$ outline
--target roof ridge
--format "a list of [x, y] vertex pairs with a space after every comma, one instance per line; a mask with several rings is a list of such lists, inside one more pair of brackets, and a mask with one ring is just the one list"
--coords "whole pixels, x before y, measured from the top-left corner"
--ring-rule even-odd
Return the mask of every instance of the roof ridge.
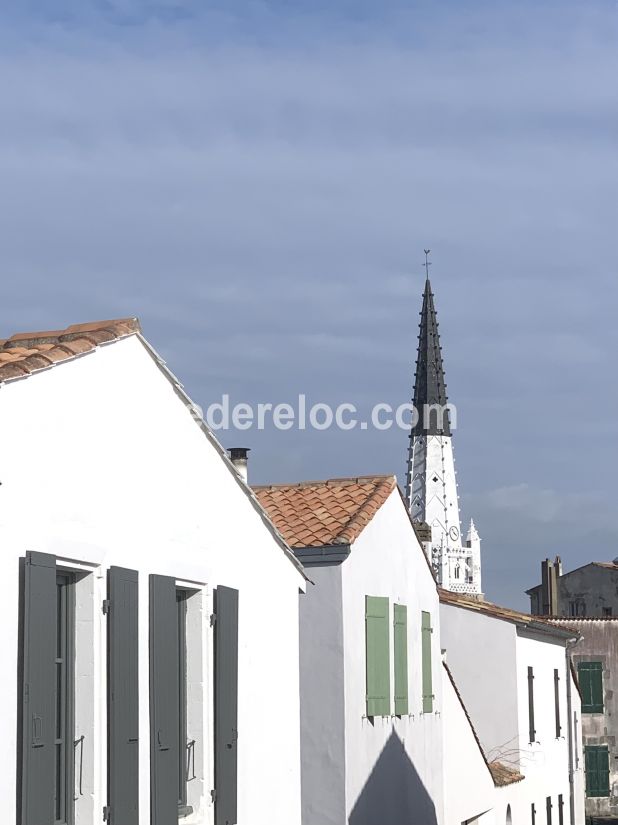
[[344, 486], [347, 484], [359, 484], [375, 482], [379, 480], [394, 479], [396, 478], [394, 474], [377, 474], [372, 475], [340, 477], [318, 480], [307, 480], [295, 482], [287, 482], [257, 485], [251, 485], [253, 489], [259, 490], [280, 489], [300, 489], [305, 487], [320, 486]]
[[141, 326], [136, 316], [112, 320], [98, 321], [72, 325], [63, 330], [17, 333], [7, 339], [0, 339], [0, 382], [24, 378], [54, 366], [74, 359], [97, 349], [99, 345], [119, 340], [130, 335], [141, 333]]

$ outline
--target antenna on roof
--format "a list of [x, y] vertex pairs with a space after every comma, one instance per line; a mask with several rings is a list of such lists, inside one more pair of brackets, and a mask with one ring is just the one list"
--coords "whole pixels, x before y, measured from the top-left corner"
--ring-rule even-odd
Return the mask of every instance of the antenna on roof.
[[425, 257], [425, 261], [424, 265], [426, 270], [426, 279], [429, 280], [429, 267], [432, 265], [430, 261], [429, 263], [428, 257], [430, 253], [431, 249], [424, 249]]

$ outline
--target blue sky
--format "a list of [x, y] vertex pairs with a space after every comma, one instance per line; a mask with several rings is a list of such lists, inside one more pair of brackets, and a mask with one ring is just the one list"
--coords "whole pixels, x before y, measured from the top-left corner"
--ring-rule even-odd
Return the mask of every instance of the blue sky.
[[[55, 2], [3, 3], [1, 37], [0, 236], [3, 264], [0, 318], [1, 334], [132, 314], [139, 315], [146, 334], [202, 407], [228, 392], [236, 401], [290, 401], [303, 391], [313, 401], [398, 404], [410, 397], [422, 282], [423, 246], [432, 248], [432, 276], [440, 320], [449, 393], [460, 414], [455, 443], [463, 512], [474, 516], [483, 539], [485, 587], [488, 598], [524, 607], [523, 589], [538, 582], [540, 558], [560, 552], [568, 567], [618, 555], [616, 510], [618, 297], [618, 94], [618, 7], [615, 2], [506, 3], [316, 2]], [[254, 482], [404, 471], [407, 435], [392, 431], [224, 433], [225, 446], [248, 443]]]

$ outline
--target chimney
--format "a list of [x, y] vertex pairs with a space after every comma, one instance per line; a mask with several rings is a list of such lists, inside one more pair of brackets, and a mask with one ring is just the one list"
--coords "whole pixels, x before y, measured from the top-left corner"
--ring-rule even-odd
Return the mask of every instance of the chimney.
[[248, 483], [248, 471], [247, 467], [248, 463], [248, 453], [251, 448], [242, 447], [228, 448], [228, 455], [238, 474], [245, 483]]
[[561, 561], [557, 556], [555, 563], [547, 559], [542, 562], [542, 570], [541, 615], [546, 615], [555, 616], [559, 615], [558, 594], [558, 577], [562, 574]]

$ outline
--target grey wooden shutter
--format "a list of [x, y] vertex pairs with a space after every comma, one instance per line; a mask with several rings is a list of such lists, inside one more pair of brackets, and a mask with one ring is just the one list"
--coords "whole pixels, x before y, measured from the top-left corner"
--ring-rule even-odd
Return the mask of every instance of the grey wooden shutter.
[[150, 575], [150, 680], [151, 794], [151, 825], [170, 825], [177, 823], [179, 794], [178, 779], [179, 751], [179, 693], [177, 668], [178, 656], [177, 608], [175, 580], [169, 577]]
[[55, 556], [30, 551], [26, 555], [24, 583], [24, 651], [23, 712], [22, 825], [51, 825], [55, 817], [54, 805], [55, 789], [55, 725], [57, 600], [56, 581], [56, 561]]
[[527, 670], [528, 676], [528, 704], [529, 726], [529, 740], [531, 744], [536, 741], [535, 717], [534, 696], [534, 676], [533, 667], [529, 666]]
[[215, 825], [235, 825], [237, 821], [237, 751], [238, 661], [238, 591], [227, 587], [219, 586], [215, 592], [215, 671], [214, 675], [215, 693]]
[[108, 802], [110, 810], [109, 821], [115, 825], [138, 825], [138, 792], [139, 786], [138, 739], [139, 727], [138, 658], [138, 572], [113, 566], [108, 572], [108, 709]]

